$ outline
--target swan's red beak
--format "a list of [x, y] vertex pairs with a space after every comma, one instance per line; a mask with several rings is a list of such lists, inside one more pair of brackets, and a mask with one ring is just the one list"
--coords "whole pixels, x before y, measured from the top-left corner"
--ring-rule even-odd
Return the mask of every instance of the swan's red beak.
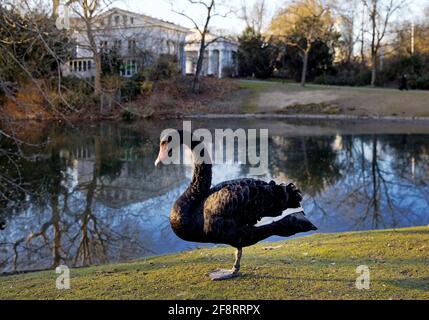
[[154, 165], [157, 166], [161, 161], [165, 159], [168, 154], [167, 149], [167, 145], [165, 144], [161, 144], [160, 147], [159, 153], [155, 161]]

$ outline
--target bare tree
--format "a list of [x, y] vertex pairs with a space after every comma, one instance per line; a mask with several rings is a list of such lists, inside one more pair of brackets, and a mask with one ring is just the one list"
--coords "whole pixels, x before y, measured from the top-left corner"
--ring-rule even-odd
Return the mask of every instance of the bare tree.
[[264, 21], [266, 14], [267, 10], [265, 0], [258, 0], [250, 7], [243, 1], [241, 9], [241, 13], [240, 18], [245, 21], [247, 27], [253, 29], [256, 33], [260, 34], [264, 25]]
[[231, 11], [219, 0], [203, 0], [199, 1], [195, 0], [187, 0], [189, 4], [195, 5], [200, 7], [204, 13], [204, 20], [200, 25], [196, 19], [184, 11], [186, 10], [178, 10], [174, 9], [173, 1], [172, 3], [171, 1], [172, 11], [188, 19], [193, 25], [197, 32], [199, 37], [196, 41], [200, 42], [199, 48], [197, 64], [196, 69], [193, 80], [192, 87], [192, 91], [196, 94], [199, 90], [199, 82], [200, 76], [203, 66], [204, 57], [204, 53], [207, 47], [212, 43], [218, 40], [221, 37], [215, 37], [207, 41], [208, 36], [210, 31], [210, 23], [214, 17], [226, 17]]
[[344, 61], [349, 62], [352, 60], [354, 53], [354, 48], [356, 44], [360, 39], [360, 35], [357, 31], [357, 22], [359, 17], [358, 12], [358, 0], [350, 0], [352, 1], [338, 3], [334, 2], [331, 7], [334, 10], [340, 21], [341, 45], [341, 57]]
[[362, 0], [367, 11], [370, 27], [369, 33], [370, 37], [371, 72], [371, 86], [375, 86], [377, 75], [379, 54], [390, 25], [390, 23], [395, 13], [404, 7], [409, 2], [405, 0]]
[[[78, 31], [85, 31], [88, 43], [87, 46], [93, 55], [95, 65], [94, 88], [94, 93], [97, 97], [101, 94], [102, 88], [101, 78], [102, 72], [102, 64], [101, 51], [97, 45], [96, 32], [97, 26], [100, 22], [100, 16], [112, 3], [112, 1], [98, 0], [70, 0], [67, 4], [72, 8], [73, 12], [79, 16], [83, 23], [82, 30]], [[76, 29], [79, 29], [79, 24]]]

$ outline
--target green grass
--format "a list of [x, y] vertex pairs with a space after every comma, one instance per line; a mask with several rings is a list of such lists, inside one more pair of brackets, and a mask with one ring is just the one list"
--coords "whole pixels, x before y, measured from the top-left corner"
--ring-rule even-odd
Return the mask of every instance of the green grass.
[[[233, 249], [228, 247], [195, 250], [169, 255], [148, 258], [137, 262], [83, 268], [71, 270], [71, 290], [56, 290], [55, 285], [56, 275], [54, 271], [46, 271], [10, 276], [5, 276], [0, 279], [0, 298], [7, 299], [204, 299], [416, 299], [429, 299], [429, 226], [401, 229], [377, 231], [328, 234], [319, 234], [274, 243], [282, 247], [271, 250], [263, 250], [269, 244], [263, 243], [245, 249], [242, 262], [242, 276], [234, 279], [217, 282], [210, 281], [206, 273], [218, 267], [230, 267], [233, 259]], [[358, 265], [368, 265], [370, 272], [370, 290], [359, 290], [355, 287], [356, 269]]]

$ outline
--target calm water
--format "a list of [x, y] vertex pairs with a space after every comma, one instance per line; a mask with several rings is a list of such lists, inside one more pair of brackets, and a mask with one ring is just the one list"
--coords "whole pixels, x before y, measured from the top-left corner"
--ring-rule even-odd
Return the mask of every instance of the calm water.
[[[159, 132], [167, 127], [178, 126], [181, 122], [163, 122], [159, 121], [128, 124], [106, 123], [71, 127], [51, 125], [19, 131], [32, 145], [17, 145], [6, 139], [0, 140], [1, 153], [0, 157], [1, 179], [0, 220], [6, 220], [6, 229], [0, 232], [0, 272], [46, 268], [61, 264], [76, 266], [129, 260], [151, 255], [183, 250], [202, 245], [182, 241], [172, 233], [168, 220], [169, 208], [188, 184], [192, 168], [176, 165], [154, 168], [153, 163], [157, 153]], [[429, 224], [429, 130], [426, 125], [375, 124], [293, 123], [282, 121], [229, 121], [219, 120], [193, 122], [194, 127], [226, 128], [269, 128], [269, 170], [262, 179], [296, 183], [306, 194], [303, 207], [320, 232], [374, 229], [422, 225]], [[213, 183], [248, 175], [248, 167], [240, 164], [215, 165]]]

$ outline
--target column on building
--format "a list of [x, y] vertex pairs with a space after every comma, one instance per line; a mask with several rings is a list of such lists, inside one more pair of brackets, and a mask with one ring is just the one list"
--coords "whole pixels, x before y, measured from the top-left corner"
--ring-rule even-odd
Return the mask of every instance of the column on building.
[[222, 71], [224, 67], [224, 61], [225, 59], [224, 54], [224, 50], [223, 48], [219, 48], [219, 56], [218, 77], [221, 78], [222, 78]]
[[212, 57], [213, 53], [213, 50], [209, 48], [208, 49], [208, 66], [207, 75], [213, 75], [213, 55]]
[[185, 45], [183, 42], [179, 42], [178, 46], [179, 62], [181, 70], [182, 77], [186, 75], [186, 56], [185, 51], [184, 49]]

